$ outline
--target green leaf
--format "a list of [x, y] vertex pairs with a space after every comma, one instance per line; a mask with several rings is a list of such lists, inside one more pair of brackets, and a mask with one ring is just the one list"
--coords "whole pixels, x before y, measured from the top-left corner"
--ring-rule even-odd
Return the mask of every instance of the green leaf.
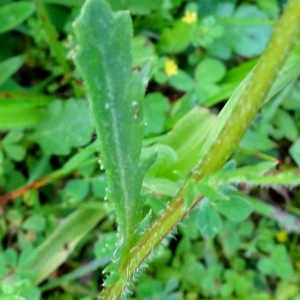
[[36, 258], [36, 251], [30, 248], [26, 248], [28, 249], [23, 250], [20, 255], [19, 257], [18, 264], [19, 267], [23, 267], [26, 266], [26, 267], [33, 262]]
[[279, 108], [273, 117], [273, 118], [272, 122], [280, 132], [282, 136], [286, 138], [291, 141], [295, 141], [299, 135], [297, 127], [293, 118], [287, 111], [280, 109]]
[[31, 137], [34, 140], [40, 145], [45, 154], [68, 155], [73, 147], [80, 147], [88, 143], [91, 138], [93, 128], [89, 110], [87, 104], [84, 100], [77, 100], [71, 99], [63, 102], [58, 100], [49, 105], [45, 113], [44, 117], [38, 125]]
[[226, 69], [223, 63], [218, 60], [210, 58], [206, 58], [198, 64], [195, 71], [195, 77], [197, 81], [201, 82], [205, 82], [214, 83], [220, 81], [224, 76], [226, 72]]
[[197, 223], [198, 228], [203, 236], [207, 238], [212, 238], [216, 236], [220, 230], [222, 226], [222, 222], [221, 218], [215, 208], [211, 205], [210, 201], [206, 198], [204, 198], [200, 201], [199, 208], [197, 214], [196, 225]]
[[288, 253], [286, 248], [282, 245], [278, 245], [274, 247], [274, 248], [271, 255], [273, 263], [274, 269], [275, 274], [279, 276], [281, 278], [287, 278], [293, 275], [294, 271], [293, 267], [290, 260], [289, 253]]
[[3, 146], [7, 154], [12, 160], [17, 161], [22, 161], [26, 154], [26, 151], [24, 147], [20, 145], [12, 144], [7, 144]]
[[110, 233], [106, 233], [101, 236], [101, 240], [95, 243], [94, 248], [94, 252], [96, 257], [99, 258], [109, 257], [113, 255], [114, 251], [115, 251], [117, 246], [117, 242], [119, 241], [119, 237], [117, 232], [108, 232]]
[[235, 222], [239, 222], [244, 220], [249, 216], [253, 209], [251, 203], [244, 198], [240, 196], [230, 195], [228, 200], [218, 201], [216, 204], [217, 209], [230, 220]]
[[75, 61], [78, 68], [83, 77], [89, 96], [90, 105], [92, 112], [99, 141], [100, 152], [103, 159], [103, 165], [107, 172], [108, 196], [115, 204], [120, 231], [126, 243], [131, 244], [137, 236], [136, 230], [142, 218], [142, 208], [143, 202], [140, 195], [140, 191], [144, 174], [144, 167], [140, 161], [143, 133], [143, 125], [141, 104], [148, 78], [146, 68], [140, 72], [132, 72], [131, 46], [132, 26], [128, 12], [113, 13], [104, 0], [87, 0], [75, 25], [75, 30], [79, 44], [79, 49]]
[[[231, 48], [238, 54], [247, 57], [252, 57], [258, 55], [262, 53], [270, 37], [272, 32], [271, 25], [263, 23], [259, 24], [259, 20], [266, 20], [268, 17], [263, 11], [259, 10], [256, 6], [252, 5], [240, 5], [234, 14], [232, 20], [234, 20], [234, 24], [230, 24], [225, 26], [225, 33], [223, 37], [223, 40], [230, 44]], [[251, 25], [251, 20], [254, 22]]]
[[175, 22], [173, 27], [171, 28], [165, 28], [162, 33], [160, 39], [159, 45], [159, 49], [164, 53], [178, 53], [183, 51], [187, 47], [191, 40], [191, 32], [192, 26], [188, 25], [180, 20], [176, 22]]
[[17, 256], [18, 256], [16, 251], [14, 249], [10, 248], [8, 249], [6, 249], [4, 253], [5, 257], [5, 263], [9, 265], [9, 266], [13, 268], [16, 267], [17, 261]]
[[289, 152], [293, 159], [296, 163], [299, 168], [300, 166], [300, 138], [298, 138], [289, 149]]
[[42, 116], [42, 112], [41, 107], [52, 102], [53, 98], [46, 96], [41, 95], [37, 95], [30, 93], [9, 93], [7, 92], [2, 95], [0, 92], [0, 129], [5, 130], [7, 129], [18, 128], [35, 125], [39, 121]]
[[18, 1], [20, 2], [8, 4], [0, 7], [0, 18], [1, 22], [0, 27], [0, 33], [3, 33], [14, 28], [15, 27], [26, 19], [33, 13], [34, 9], [34, 5], [32, 2], [26, 1]]
[[157, 143], [168, 145], [176, 151], [178, 155], [178, 160], [170, 169], [170, 167], [162, 172], [160, 177], [164, 177], [173, 178], [176, 173], [183, 176], [189, 172], [196, 165], [199, 158], [199, 154], [207, 137], [209, 131], [215, 120], [215, 116], [210, 111], [203, 107], [196, 106], [181, 118], [167, 134], [157, 139]]
[[169, 77], [169, 81], [170, 85], [171, 85], [178, 90], [183, 91], [189, 91], [193, 89], [194, 87], [194, 82], [192, 78], [185, 72], [181, 70], [178, 70], [178, 72], [176, 75]]
[[0, 298], [0, 300], [26, 300], [25, 298], [15, 295], [1, 295]]
[[44, 231], [46, 224], [45, 218], [43, 216], [36, 214], [34, 214], [27, 218], [22, 225], [22, 228], [26, 230], [33, 230], [37, 232], [41, 232]]
[[210, 175], [205, 179], [210, 185], [214, 186], [218, 186], [222, 184], [234, 183], [236, 184], [245, 183], [249, 183], [254, 179], [259, 180], [259, 178], [263, 178], [262, 174], [264, 174], [276, 166], [277, 162], [263, 162], [250, 166], [242, 167], [237, 169], [224, 171], [222, 170]]
[[77, 178], [69, 181], [68, 182], [63, 191], [63, 194], [72, 201], [79, 201], [85, 198], [87, 195], [89, 191], [89, 183], [84, 179]]
[[[23, 55], [18, 55], [20, 56], [15, 56], [7, 59], [1, 62], [0, 65], [0, 86], [8, 79], [24, 64], [25, 60], [25, 56]], [[0, 11], [0, 15], [1, 15], [1, 11]], [[2, 22], [0, 23], [3, 24]], [[0, 26], [1, 29], [1, 24]]]
[[166, 113], [170, 107], [168, 100], [168, 98], [164, 97], [161, 93], [155, 92], [156, 93], [151, 93], [146, 96], [144, 102], [143, 106], [144, 108], [144, 117], [146, 125], [145, 131], [145, 135], [162, 133], [161, 132], [164, 130], [164, 126], [166, 121]]
[[101, 203], [97, 203], [97, 206], [87, 207], [89, 206], [79, 208], [62, 221], [51, 235], [45, 239], [41, 245], [40, 244], [36, 250], [36, 259], [30, 267], [37, 275], [36, 284], [47, 278], [54, 270], [64, 262], [65, 262], [69, 255], [80, 241], [86, 236], [88, 232], [98, 224], [101, 219], [105, 216], [107, 212]]

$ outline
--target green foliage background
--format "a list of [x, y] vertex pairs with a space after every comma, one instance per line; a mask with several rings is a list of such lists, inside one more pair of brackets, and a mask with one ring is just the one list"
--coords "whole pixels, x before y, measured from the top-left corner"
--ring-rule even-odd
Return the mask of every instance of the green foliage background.
[[[124, 101], [135, 99], [142, 109], [135, 109], [136, 103], [116, 128], [125, 128], [121, 147], [132, 150], [131, 156], [120, 158], [124, 166], [128, 198], [135, 201], [132, 211], [125, 211], [122, 206], [116, 208], [118, 217], [123, 214], [132, 224], [127, 228], [121, 224], [117, 234], [115, 207], [105, 198], [118, 198], [125, 192], [116, 188], [106, 193], [114, 175], [102, 169], [113, 168], [117, 156], [103, 145], [99, 154], [91, 112], [80, 73], [73, 61], [80, 38], [75, 36], [73, 24], [84, 1], [54, 0], [19, 1], [3, 0], [0, 5], [0, 202], [2, 206], [0, 222], [0, 299], [84, 299], [96, 299], [106, 275], [101, 273], [110, 260], [119, 254], [121, 236], [133, 242], [166, 205], [199, 159], [199, 154], [218, 113], [240, 83], [253, 68], [271, 36], [272, 28], [282, 11], [286, 1], [267, 0], [245, 1], [134, 0], [128, 1], [112, 0], [108, 4], [115, 13], [126, 8], [131, 13], [134, 32], [124, 37], [125, 22], [130, 22], [129, 15], [118, 15], [124, 24], [107, 19], [107, 29], [97, 39], [115, 34], [115, 44], [107, 46], [103, 41], [101, 52], [107, 51], [109, 69], [91, 75], [99, 80], [96, 92], [101, 94], [106, 80], [114, 84], [113, 92]], [[198, 191], [206, 197], [154, 252], [148, 263], [149, 267], [140, 273], [128, 299], [269, 299], [300, 300], [299, 221], [300, 115], [299, 88], [300, 58], [298, 41], [279, 76], [274, 83], [263, 107], [224, 169], [195, 187], [189, 187], [185, 200], [187, 205]], [[122, 112], [113, 99], [108, 114], [105, 101], [94, 105], [102, 112], [102, 123], [109, 122], [113, 114]], [[88, 71], [98, 61], [96, 57], [82, 57], [82, 63]], [[168, 76], [166, 61], [172, 61], [178, 68], [175, 75]], [[197, 17], [190, 25], [182, 20], [186, 12], [196, 13]], [[112, 50], [121, 46], [125, 49], [117, 63]], [[103, 136], [112, 136], [110, 125], [99, 130]], [[124, 72], [122, 86], [113, 79], [119, 76], [120, 65]], [[136, 136], [126, 137], [127, 129], [123, 124], [134, 129]], [[144, 138], [143, 145], [136, 144], [139, 136]], [[149, 79], [145, 98], [141, 95]], [[142, 225], [138, 228], [133, 227], [137, 221]], [[154, 157], [156, 161], [145, 171]]]

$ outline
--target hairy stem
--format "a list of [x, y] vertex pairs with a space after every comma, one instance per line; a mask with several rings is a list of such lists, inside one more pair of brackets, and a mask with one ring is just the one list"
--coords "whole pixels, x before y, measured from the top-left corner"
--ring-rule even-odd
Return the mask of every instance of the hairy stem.
[[239, 93], [233, 96], [219, 115], [216, 124], [212, 129], [210, 135], [210, 139], [206, 142], [201, 160], [185, 186], [183, 186], [164, 211], [159, 216], [139, 239], [132, 250], [126, 261], [122, 263], [120, 272], [122, 277], [118, 282], [104, 289], [100, 295], [100, 299], [119, 299], [132, 279], [135, 274], [152, 251], [168, 234], [189, 212], [202, 198], [202, 195], [196, 195], [191, 205], [187, 207], [184, 202], [184, 197], [187, 184], [191, 184], [200, 180], [209, 174], [221, 168], [231, 155], [263, 103], [264, 99], [278, 74], [298, 34], [300, 27], [300, 0], [291, 0], [286, 8], [275, 29], [272, 37], [266, 49], [255, 68], [251, 73], [242, 87], [239, 88]]

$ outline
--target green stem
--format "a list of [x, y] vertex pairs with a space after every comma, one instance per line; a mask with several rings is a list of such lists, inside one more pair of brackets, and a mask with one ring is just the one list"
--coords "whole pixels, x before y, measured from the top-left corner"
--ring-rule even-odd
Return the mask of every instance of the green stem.
[[210, 138], [205, 145], [201, 160], [185, 186], [184, 185], [166, 208], [139, 239], [132, 250], [126, 261], [122, 263], [120, 272], [122, 278], [114, 284], [104, 289], [100, 295], [100, 299], [119, 299], [134, 276], [136, 272], [140, 269], [146, 259], [153, 250], [169, 233], [193, 208], [202, 199], [202, 195], [196, 195], [191, 205], [186, 207], [184, 201], [185, 190], [187, 185], [200, 180], [209, 174], [221, 168], [233, 152], [261, 106], [274, 80], [277, 76], [298, 34], [300, 27], [300, 0], [291, 0], [286, 8], [275, 29], [272, 38], [254, 70], [253, 70], [240, 90], [241, 92], [237, 95], [233, 95], [232, 99], [227, 104], [219, 115], [216, 124], [212, 129], [210, 134]]

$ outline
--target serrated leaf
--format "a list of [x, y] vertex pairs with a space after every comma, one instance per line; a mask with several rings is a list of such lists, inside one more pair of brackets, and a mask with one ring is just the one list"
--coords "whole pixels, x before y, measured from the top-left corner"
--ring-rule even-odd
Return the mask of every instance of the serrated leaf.
[[230, 220], [235, 222], [239, 222], [244, 220], [249, 216], [253, 209], [251, 203], [244, 198], [240, 196], [231, 195], [228, 200], [218, 201], [216, 204], [217, 209], [225, 216]]
[[264, 174], [276, 166], [277, 162], [262, 162], [255, 165], [251, 166], [242, 167], [234, 170], [222, 171], [222, 170], [210, 175], [205, 179], [207, 183], [213, 186], [217, 186], [222, 184], [233, 183], [237, 184], [251, 182], [251, 180], [263, 178], [262, 174]]
[[132, 72], [132, 63], [130, 43], [132, 35], [132, 26], [128, 12], [113, 13], [106, 2], [102, 0], [88, 0], [82, 8], [80, 16], [75, 25], [75, 30], [79, 44], [79, 49], [75, 61], [77, 66], [83, 77], [89, 96], [90, 104], [99, 141], [99, 146], [103, 161], [103, 165], [107, 172], [108, 196], [115, 204], [120, 230], [125, 241], [130, 245], [137, 235], [136, 230], [142, 218], [142, 208], [143, 202], [140, 196], [140, 190], [145, 170], [140, 161], [143, 132], [143, 124], [141, 110], [141, 102], [147, 81], [147, 73]]
[[271, 174], [264, 175], [274, 167], [278, 163], [274, 162], [263, 162], [252, 166], [242, 167], [235, 170], [224, 171], [220, 171], [215, 173], [211, 175], [206, 178], [204, 183], [208, 184], [215, 187], [224, 184], [244, 184], [250, 186], [275, 187], [279, 185], [290, 187], [300, 186], [300, 170], [298, 169], [291, 170], [285, 171], [278, 171], [274, 170]]
[[18, 1], [20, 2], [12, 3], [0, 7], [0, 21], [1, 19], [0, 28], [0, 33], [3, 33], [14, 28], [15, 27], [26, 19], [33, 13], [34, 9], [34, 5], [32, 2], [26, 1]]
[[73, 147], [80, 147], [86, 144], [90, 141], [93, 129], [92, 122], [87, 104], [84, 100], [77, 100], [71, 99], [64, 101], [57, 100], [49, 105], [45, 113], [44, 117], [38, 125], [35, 131], [30, 137], [38, 143], [46, 154], [68, 155]]
[[210, 201], [206, 198], [203, 198], [200, 203], [199, 206], [198, 213], [197, 211], [196, 223], [202, 235], [207, 238], [212, 238], [216, 236], [220, 230], [222, 226], [222, 222], [221, 218], [215, 208], [211, 205]]

